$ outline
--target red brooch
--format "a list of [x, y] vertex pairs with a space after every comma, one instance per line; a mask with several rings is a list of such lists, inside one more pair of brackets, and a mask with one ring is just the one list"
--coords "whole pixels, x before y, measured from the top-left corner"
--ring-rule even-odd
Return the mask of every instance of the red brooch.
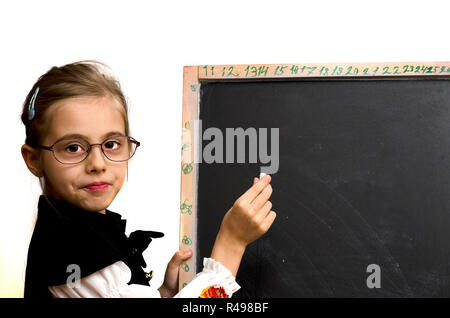
[[217, 287], [212, 286], [205, 288], [200, 295], [199, 298], [229, 298], [229, 296], [228, 296], [223, 288], [224, 287]]

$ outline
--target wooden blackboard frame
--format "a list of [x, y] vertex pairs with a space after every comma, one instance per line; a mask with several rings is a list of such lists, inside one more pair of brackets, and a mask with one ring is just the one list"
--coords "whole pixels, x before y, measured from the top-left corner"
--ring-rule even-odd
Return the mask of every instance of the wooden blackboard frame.
[[199, 95], [201, 84], [206, 82], [221, 81], [299, 80], [306, 79], [310, 80], [357, 79], [388, 79], [397, 80], [406, 79], [443, 78], [450, 79], [450, 62], [382, 62], [378, 63], [325, 63], [303, 64], [253, 64], [185, 66], [183, 76], [182, 126], [180, 212], [179, 246], [180, 250], [192, 249], [194, 253], [190, 260], [181, 265], [180, 271], [179, 290], [194, 278], [198, 270], [196, 264], [197, 218], [198, 165], [194, 159], [199, 148], [198, 140], [198, 133], [195, 129], [194, 121], [199, 119]]

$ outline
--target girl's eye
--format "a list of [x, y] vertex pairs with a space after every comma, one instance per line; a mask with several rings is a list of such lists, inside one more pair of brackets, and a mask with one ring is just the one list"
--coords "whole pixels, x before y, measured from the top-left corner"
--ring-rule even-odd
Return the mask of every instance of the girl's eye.
[[78, 144], [72, 144], [65, 147], [66, 151], [68, 151], [70, 153], [76, 153], [81, 151], [84, 152], [84, 150], [82, 146]]
[[110, 150], [116, 150], [121, 147], [119, 146], [121, 145], [119, 141], [115, 140], [109, 140], [104, 143], [104, 145], [105, 149]]

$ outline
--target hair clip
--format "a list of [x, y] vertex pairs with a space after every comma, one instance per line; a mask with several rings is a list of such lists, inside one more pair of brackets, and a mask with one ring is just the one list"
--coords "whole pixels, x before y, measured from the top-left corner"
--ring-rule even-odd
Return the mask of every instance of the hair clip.
[[30, 100], [28, 108], [28, 119], [31, 120], [35, 117], [35, 102], [37, 95], [39, 91], [39, 87], [37, 87], [35, 92]]

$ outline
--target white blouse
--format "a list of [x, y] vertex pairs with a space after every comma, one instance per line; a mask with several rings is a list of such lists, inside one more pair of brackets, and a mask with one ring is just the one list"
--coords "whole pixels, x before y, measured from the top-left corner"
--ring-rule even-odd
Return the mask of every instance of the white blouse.
[[[161, 296], [157, 288], [138, 284], [127, 285], [131, 278], [131, 270], [123, 261], [119, 261], [79, 280], [72, 285], [65, 284], [56, 286], [48, 286], [49, 290], [55, 298], [160, 298]], [[231, 297], [233, 293], [240, 289], [240, 286], [236, 283], [235, 278], [229, 270], [217, 261], [211, 258], [204, 258], [203, 263], [204, 266], [203, 271], [197, 274], [192, 281], [188, 284], [177, 294], [173, 297], [180, 298], [195, 298], [199, 297], [203, 290], [209, 287], [222, 287], [228, 296]]]

